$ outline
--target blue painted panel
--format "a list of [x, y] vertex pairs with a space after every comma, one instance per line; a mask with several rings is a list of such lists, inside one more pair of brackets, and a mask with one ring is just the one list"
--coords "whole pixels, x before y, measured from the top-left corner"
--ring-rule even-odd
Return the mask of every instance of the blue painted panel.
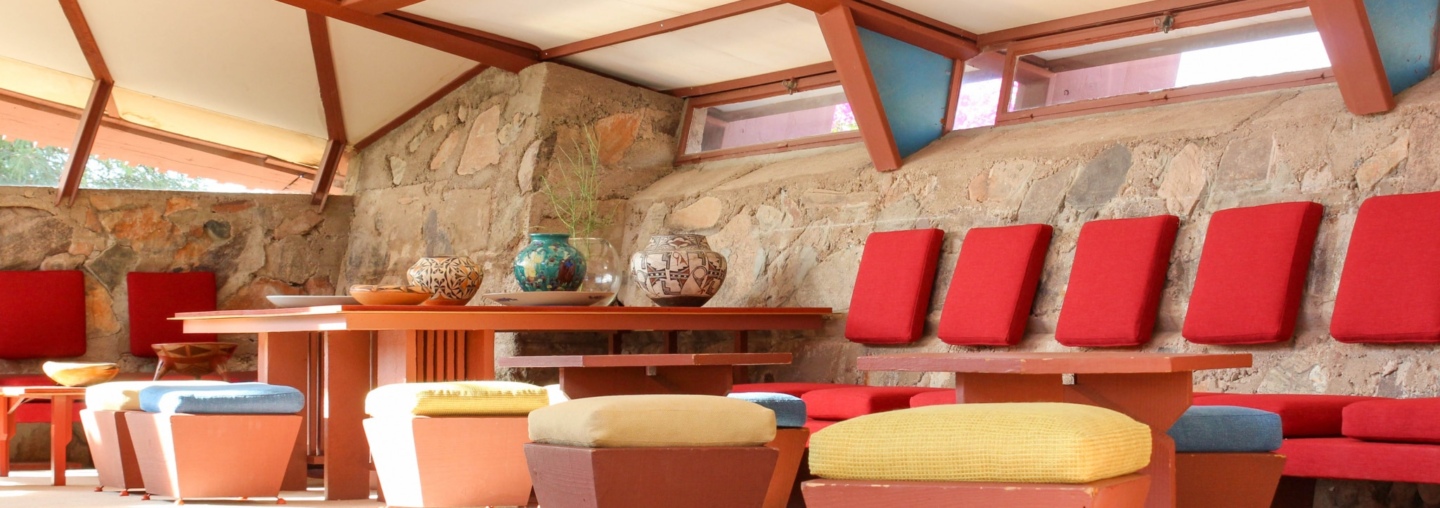
[[1423, 80], [1431, 74], [1436, 48], [1435, 33], [1440, 0], [1365, 0], [1366, 9], [1388, 78], [1393, 92], [1398, 94]]
[[952, 60], [940, 55], [861, 27], [859, 33], [899, 152], [902, 157], [909, 156], [943, 135], [943, 123], [949, 96], [949, 87], [953, 65]]

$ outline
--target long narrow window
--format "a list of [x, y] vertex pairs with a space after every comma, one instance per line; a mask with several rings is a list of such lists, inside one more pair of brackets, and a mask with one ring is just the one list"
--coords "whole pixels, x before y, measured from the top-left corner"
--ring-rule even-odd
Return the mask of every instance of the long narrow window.
[[756, 99], [707, 104], [705, 99], [696, 99], [697, 106], [691, 110], [681, 160], [693, 160], [715, 155], [745, 153], [783, 146], [798, 146], [835, 139], [850, 139], [858, 135], [858, 127], [843, 90], [837, 85]]

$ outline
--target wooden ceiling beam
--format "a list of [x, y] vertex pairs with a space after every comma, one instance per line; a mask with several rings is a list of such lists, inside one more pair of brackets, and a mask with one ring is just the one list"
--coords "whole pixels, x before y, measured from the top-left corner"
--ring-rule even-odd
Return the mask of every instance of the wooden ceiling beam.
[[416, 116], [423, 111], [475, 77], [489, 67], [483, 64], [472, 68], [459, 76], [392, 120], [354, 144], [354, 149], [358, 151], [364, 149]]
[[848, 2], [848, 6], [852, 12], [856, 25], [952, 59], [966, 60], [979, 54], [979, 47], [974, 40], [963, 38], [947, 31], [941, 30], [866, 3]]
[[307, 12], [308, 28], [320, 91], [322, 106], [326, 122], [328, 141], [312, 186], [312, 204], [323, 208], [327, 200], [347, 144], [347, 135], [344, 120], [339, 87], [328, 28], [328, 18], [313, 12]]
[[73, 204], [94, 144], [114, 85], [112, 81], [95, 80], [86, 107], [81, 116], [80, 123], [59, 183], [56, 204], [57, 206]]
[[70, 25], [94, 79], [113, 83], [114, 80], [102, 56], [99, 46], [83, 13], [78, 0], [59, 0], [60, 5]]
[[445, 32], [464, 38], [469, 38], [520, 54], [538, 59], [541, 51], [539, 47], [529, 43], [497, 34], [408, 12], [402, 11], [395, 11], [383, 15], [384, 17], [398, 19]]
[[1363, 115], [1387, 112], [1397, 106], [1363, 0], [1310, 0], [1311, 12], [1328, 54], [1336, 80], [1348, 109], [1354, 114]]
[[367, 14], [376, 15], [401, 9], [408, 6], [422, 2], [424, 0], [343, 0], [339, 3], [344, 7]]
[[331, 139], [327, 143], [320, 167], [312, 186], [311, 192], [312, 196], [312, 204], [323, 209], [327, 201], [346, 148], [345, 142], [339, 140]]
[[276, 0], [286, 4], [375, 31], [512, 72], [517, 72], [540, 61], [536, 56], [517, 53], [512, 49], [446, 32], [391, 16], [375, 16], [344, 7], [332, 0]]
[[858, 30], [852, 10], [848, 5], [839, 5], [817, 16], [820, 27], [861, 134], [875, 168], [880, 171], [890, 171], [900, 168], [902, 161]]
[[541, 52], [542, 58], [549, 60], [649, 37], [663, 34], [784, 4], [786, 0], [739, 0], [726, 4], [615, 32], [554, 47]]

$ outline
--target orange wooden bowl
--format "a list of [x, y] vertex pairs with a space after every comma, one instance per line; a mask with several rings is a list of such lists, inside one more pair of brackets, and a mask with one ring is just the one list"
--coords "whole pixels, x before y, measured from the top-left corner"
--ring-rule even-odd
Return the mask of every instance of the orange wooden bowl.
[[42, 369], [46, 376], [63, 386], [72, 387], [84, 387], [106, 382], [114, 378], [118, 373], [118, 367], [116, 363], [83, 363], [55, 362], [51, 361], [43, 364]]
[[356, 285], [350, 287], [350, 296], [364, 305], [417, 305], [429, 299], [433, 294], [420, 288], [413, 286], [385, 285]]

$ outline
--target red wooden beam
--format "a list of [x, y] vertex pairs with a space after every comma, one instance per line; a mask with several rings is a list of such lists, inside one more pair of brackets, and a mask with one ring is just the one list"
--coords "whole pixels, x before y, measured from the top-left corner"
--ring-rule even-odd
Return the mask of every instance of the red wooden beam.
[[100, 50], [88, 23], [82, 11], [78, 0], [60, 0], [60, 5], [70, 25], [94, 78], [101, 81], [113, 82], [114, 80], [103, 58]]
[[73, 204], [75, 198], [78, 193], [79, 187], [103, 118], [106, 105], [109, 100], [114, 85], [112, 81], [96, 80], [94, 84], [85, 109], [82, 114], [80, 124], [59, 184], [56, 205]]
[[327, 200], [345, 150], [345, 142], [332, 139], [327, 142], [325, 151], [321, 161], [321, 165], [312, 186], [312, 204], [323, 208]]
[[373, 15], [380, 14], [400, 9], [418, 3], [424, 0], [341, 0], [341, 6], [364, 13]]
[[286, 4], [375, 31], [512, 72], [517, 72], [539, 61], [534, 56], [526, 55], [483, 41], [463, 37], [389, 16], [375, 16], [343, 7], [332, 0], [276, 0]]
[[976, 56], [979, 52], [979, 48], [975, 42], [896, 14], [870, 5], [849, 1], [846, 5], [850, 8], [857, 25], [952, 59], [964, 60]]
[[484, 71], [488, 66], [482, 64], [471, 69], [462, 74], [386, 124], [354, 144], [354, 150], [362, 150], [411, 119]]
[[560, 58], [578, 53], [671, 32], [686, 28], [772, 7], [786, 3], [784, 0], [739, 0], [733, 2], [656, 22], [558, 46], [542, 51], [541, 56], [547, 60]]
[[950, 94], [947, 103], [947, 109], [944, 116], [942, 132], [948, 133], [954, 130], [954, 126], [958, 115], [958, 104], [962, 90], [963, 75], [965, 70], [965, 61], [961, 60], [955, 60], [953, 65], [952, 76], [950, 86]]
[[1386, 112], [1395, 108], [1395, 102], [1363, 0], [1310, 0], [1311, 12], [1329, 56], [1336, 80], [1348, 109], [1354, 114], [1362, 115]]
[[899, 168], [902, 162], [864, 49], [858, 32], [852, 10], [847, 6], [841, 5], [817, 15], [820, 27], [863, 139], [876, 169], [880, 171], [891, 171]]
[[1188, 9], [1236, 2], [1242, 0], [1152, 0], [1152, 1], [1093, 12], [979, 35], [978, 42], [982, 48], [987, 48], [1005, 43], [1107, 24], [1159, 16], [1169, 13]]
[[347, 137], [343, 118], [339, 87], [328, 28], [328, 18], [312, 12], [307, 12], [307, 18], [309, 33], [319, 86], [323, 111], [325, 118], [328, 138], [344, 143]]
[[867, 4], [895, 14], [931, 28], [944, 31], [957, 37], [973, 41], [978, 41], [978, 36], [974, 33], [911, 10], [893, 4], [883, 0], [852, 0], [859, 3]]
[[497, 34], [476, 29], [404, 11], [395, 11], [382, 15], [388, 18], [394, 18], [442, 31], [465, 38], [475, 39], [500, 48], [519, 54], [538, 59], [541, 51], [539, 47], [529, 43]]

